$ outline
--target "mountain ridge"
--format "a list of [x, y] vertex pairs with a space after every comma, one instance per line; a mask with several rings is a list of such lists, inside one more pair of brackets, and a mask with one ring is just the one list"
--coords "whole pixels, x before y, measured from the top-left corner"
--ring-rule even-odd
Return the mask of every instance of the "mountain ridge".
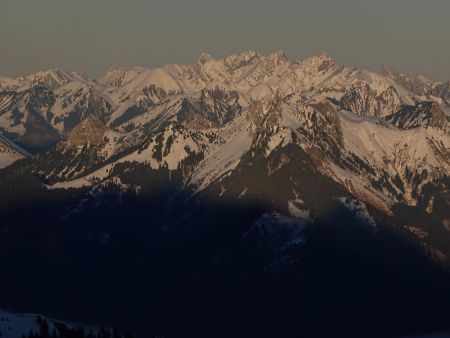
[[[0, 88], [0, 130], [8, 141], [34, 152], [29, 158], [9, 162], [0, 172], [0, 259], [5, 278], [1, 278], [0, 303], [87, 322], [96, 322], [137, 330], [143, 336], [246, 336], [364, 336], [370, 326], [374, 336], [393, 336], [448, 328], [450, 265], [450, 180], [450, 112], [447, 85], [385, 69], [386, 74], [339, 65], [326, 52], [301, 61], [288, 59], [281, 51], [266, 56], [252, 50], [219, 59], [204, 53], [191, 65], [168, 65], [154, 69], [136, 68], [111, 68], [98, 81], [87, 78], [82, 72], [48, 71], [15, 80]], [[29, 275], [39, 276], [30, 288]]]
[[[319, 146], [329, 164], [360, 174], [358, 169], [343, 163], [343, 156], [354, 156], [374, 170], [386, 171], [383, 175], [399, 175], [401, 181], [408, 186], [405, 169], [414, 171], [427, 169], [427, 176], [448, 175], [449, 141], [449, 120], [443, 98], [432, 101], [421, 92], [419, 96], [408, 85], [413, 79], [386, 67], [383, 75], [371, 71], [339, 66], [325, 51], [302, 61], [289, 60], [282, 51], [265, 56], [251, 50], [217, 59], [203, 52], [193, 65], [169, 65], [155, 69], [136, 67], [128, 71], [121, 68], [112, 68], [97, 82], [58, 69], [19, 78], [15, 84], [20, 88], [27, 87], [26, 91], [10, 89], [2, 94], [4, 98], [0, 107], [0, 125], [9, 137], [20, 144], [23, 138], [35, 139], [34, 130], [49, 129], [52, 139], [74, 144], [72, 128], [78, 128], [91, 117], [110, 130], [109, 136], [103, 140], [93, 134], [94, 148], [85, 142], [79, 143], [79, 157], [84, 151], [95, 152], [103, 161], [126, 154], [118, 163], [125, 161], [151, 162], [154, 168], [167, 165], [174, 170], [188, 157], [201, 154], [200, 168], [209, 168], [209, 179], [216, 179], [234, 167], [209, 158], [224, 151], [236, 162], [242, 154], [249, 150], [258, 137], [275, 138], [290, 130], [303, 140], [298, 142], [303, 149]], [[401, 154], [408, 159], [401, 172], [388, 172], [382, 167], [391, 162], [396, 163], [399, 149], [408, 143], [403, 140], [403, 130], [424, 128], [423, 132], [416, 132], [417, 146], [427, 143], [428, 161], [420, 148], [415, 148]], [[363, 129], [349, 126], [349, 122], [359, 126], [368, 126], [367, 133], [377, 134], [389, 130], [389, 142], [372, 140], [361, 133]], [[382, 195], [392, 195], [387, 200], [396, 200], [406, 192], [398, 190], [394, 183], [390, 183], [389, 191], [384, 191]], [[195, 175], [186, 179], [201, 185], [213, 183]], [[353, 148], [360, 142], [366, 145], [373, 143], [370, 152]], [[331, 123], [338, 138], [333, 138], [323, 133]], [[9, 113], [12, 123], [10, 129], [1, 123]], [[327, 169], [340, 182], [339, 174], [331, 169]], [[242, 143], [238, 144], [232, 138], [239, 134]], [[441, 83], [428, 83], [430, 91]], [[355, 131], [359, 135], [354, 141], [349, 141]], [[29, 88], [23, 83], [30, 77]], [[354, 114], [363, 117], [358, 123]], [[238, 126], [234, 121], [244, 121]], [[370, 187], [376, 183], [366, 182]]]

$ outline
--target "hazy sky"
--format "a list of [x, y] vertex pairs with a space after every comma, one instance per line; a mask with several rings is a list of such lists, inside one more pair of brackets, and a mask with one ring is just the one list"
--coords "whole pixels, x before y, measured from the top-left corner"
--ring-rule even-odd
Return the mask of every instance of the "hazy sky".
[[437, 80], [450, 80], [450, 0], [229, 0], [225, 1], [203, 0], [66, 0], [0, 0], [0, 74], [14, 77], [18, 75], [48, 68], [82, 69], [95, 78], [111, 66], [141, 66], [154, 67], [173, 62], [184, 63], [192, 62], [204, 50], [217, 57], [249, 49], [256, 49], [264, 54], [283, 49], [289, 57], [299, 59], [313, 55], [321, 51], [326, 51], [340, 63], [379, 70], [382, 65], [390, 65], [409, 73], [423, 72]]

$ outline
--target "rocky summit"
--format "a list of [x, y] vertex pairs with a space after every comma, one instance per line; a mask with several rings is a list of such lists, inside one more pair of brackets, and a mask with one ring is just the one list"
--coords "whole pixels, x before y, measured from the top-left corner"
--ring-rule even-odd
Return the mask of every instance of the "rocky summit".
[[102, 140], [106, 130], [108, 129], [97, 117], [93, 115], [89, 115], [86, 119], [82, 121], [76, 126], [72, 129], [68, 137], [67, 143], [68, 147], [73, 146], [77, 147], [81, 146], [98, 145]]

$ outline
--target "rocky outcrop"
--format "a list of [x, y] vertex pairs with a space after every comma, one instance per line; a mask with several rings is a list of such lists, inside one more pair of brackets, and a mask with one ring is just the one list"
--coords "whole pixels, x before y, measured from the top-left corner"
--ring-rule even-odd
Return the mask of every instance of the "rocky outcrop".
[[73, 129], [69, 135], [68, 140], [68, 147], [76, 147], [88, 145], [98, 145], [102, 140], [105, 133], [108, 129], [96, 116], [90, 115]]
[[215, 89], [202, 89], [199, 99], [191, 98], [182, 99], [181, 108], [177, 114], [178, 121], [183, 123], [189, 128], [196, 130], [201, 130], [220, 127], [231, 121], [235, 115], [241, 108], [237, 101], [239, 97], [237, 93], [233, 92], [228, 93], [217, 88]]
[[398, 110], [403, 104], [396, 90], [392, 86], [383, 91], [379, 94], [366, 83], [360, 82], [353, 86], [341, 99], [341, 108], [364, 116], [377, 116], [384, 117]]
[[444, 84], [439, 84], [433, 88], [428, 92], [428, 96], [432, 96], [441, 98], [447, 106], [450, 106], [450, 82], [448, 82]]
[[340, 122], [340, 119], [336, 110], [334, 106], [328, 102], [324, 101], [326, 102], [321, 102], [316, 104], [312, 104], [311, 107], [316, 111], [320, 113], [326, 122], [323, 126], [328, 135], [335, 139], [340, 147], [344, 147], [343, 138], [343, 134]]
[[429, 126], [444, 129], [448, 129], [449, 119], [441, 108], [432, 102], [425, 102], [417, 104], [416, 106], [407, 106], [386, 117], [386, 120], [395, 126], [402, 129], [407, 129], [416, 128], [420, 126]]

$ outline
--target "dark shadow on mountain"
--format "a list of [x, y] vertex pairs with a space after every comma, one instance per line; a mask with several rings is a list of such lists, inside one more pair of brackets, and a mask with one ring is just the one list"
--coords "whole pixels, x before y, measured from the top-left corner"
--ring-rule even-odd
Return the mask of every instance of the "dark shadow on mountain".
[[347, 209], [332, 200], [324, 201], [315, 222], [305, 229], [306, 243], [275, 251], [263, 240], [247, 236], [256, 220], [275, 206], [255, 200], [223, 200], [207, 195], [192, 197], [190, 192], [181, 189], [181, 178], [166, 170], [149, 173], [138, 168], [125, 181], [135, 180], [145, 187], [138, 195], [120, 192], [113, 186], [104, 186], [100, 205], [89, 199], [79, 208], [89, 189], [53, 190], [43, 189], [41, 180], [32, 174], [18, 173], [14, 166], [1, 172], [1, 187], [0, 264], [3, 270], [0, 285], [0, 304], [13, 310], [38, 312], [61, 318], [112, 326], [139, 336], [152, 337], [159, 334], [165, 337], [382, 337], [447, 329], [450, 310], [450, 280], [448, 272], [431, 262], [399, 228], [384, 224], [375, 236], [369, 227], [362, 226]]

